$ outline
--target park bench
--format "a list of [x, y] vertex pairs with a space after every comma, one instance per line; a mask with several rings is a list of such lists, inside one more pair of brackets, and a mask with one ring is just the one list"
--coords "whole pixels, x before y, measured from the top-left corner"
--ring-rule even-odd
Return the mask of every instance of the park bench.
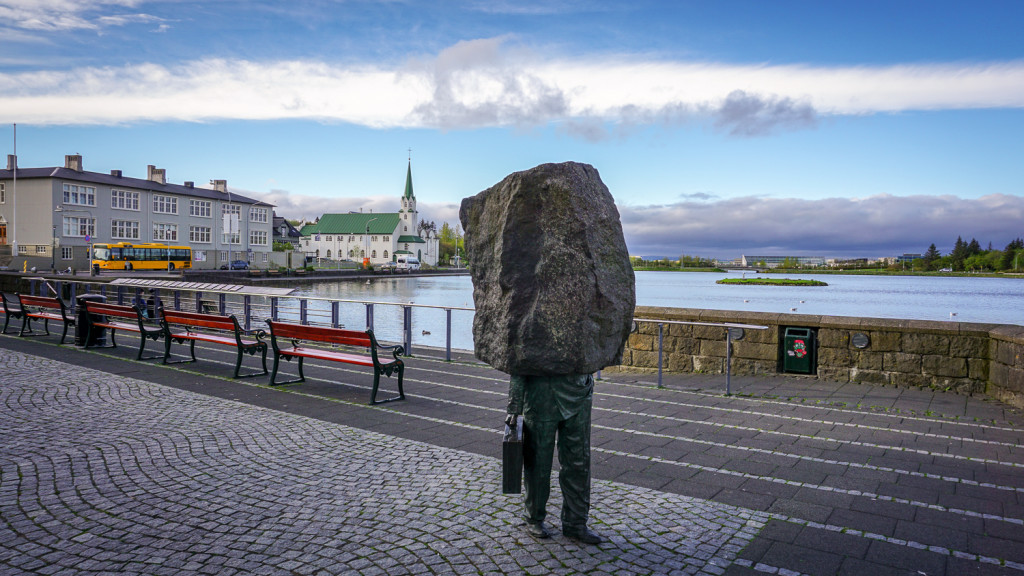
[[113, 304], [92, 300], [83, 300], [79, 303], [85, 310], [88, 320], [84, 346], [89, 349], [91, 343], [95, 341], [93, 335], [103, 329], [109, 329], [111, 343], [109, 348], [116, 348], [115, 332], [118, 330], [140, 333], [140, 344], [137, 359], [142, 360], [160, 358], [164, 355], [143, 356], [147, 339], [158, 340], [164, 335], [162, 326], [148, 322], [140, 307], [136, 305], [132, 306]]
[[[165, 348], [164, 363], [196, 362], [195, 343], [199, 341], [236, 347], [236, 353], [234, 377], [241, 378], [268, 374], [266, 362], [267, 344], [262, 339], [265, 335], [265, 331], [257, 330], [253, 338], [247, 337], [234, 315], [227, 316], [179, 311], [162, 308], [160, 313], [165, 339]], [[241, 366], [244, 352], [253, 355], [260, 352], [262, 359], [263, 371], [240, 375]], [[191, 360], [171, 360], [172, 341], [182, 344], [187, 341], [190, 345]], [[198, 329], [213, 330], [217, 332], [200, 331]]]
[[[63, 331], [60, 343], [64, 344], [69, 328], [76, 325], [75, 318], [69, 314], [67, 307], [61, 299], [56, 297], [32, 296], [18, 294], [19, 301], [22, 312], [22, 325], [19, 336], [50, 335], [48, 324], [50, 320], [63, 321]], [[43, 320], [44, 334], [36, 334], [31, 325], [32, 319]]]
[[[374, 371], [374, 377], [370, 400], [370, 404], [374, 404], [405, 399], [403, 386], [404, 362], [398, 357], [405, 351], [401, 345], [385, 346], [378, 344], [372, 330], [359, 331], [335, 328], [286, 323], [268, 320], [274, 357], [270, 385], [280, 385], [301, 382], [305, 380], [303, 372], [303, 359], [309, 358], [346, 363], [356, 365], [372, 367]], [[377, 401], [377, 396], [381, 374], [391, 377], [397, 371], [397, 380], [398, 396]], [[276, 378], [281, 358], [289, 361], [297, 357], [298, 379], [278, 382]], [[354, 347], [368, 349], [369, 355], [304, 345], [308, 342]], [[381, 362], [378, 356], [378, 350], [391, 351], [393, 358], [386, 362]]]
[[18, 320], [22, 320], [23, 310], [18, 302], [16, 303], [14, 298], [9, 299], [7, 294], [0, 292], [0, 300], [2, 300], [2, 305], [4, 316], [4, 326], [2, 332], [5, 335], [9, 324], [12, 319]]

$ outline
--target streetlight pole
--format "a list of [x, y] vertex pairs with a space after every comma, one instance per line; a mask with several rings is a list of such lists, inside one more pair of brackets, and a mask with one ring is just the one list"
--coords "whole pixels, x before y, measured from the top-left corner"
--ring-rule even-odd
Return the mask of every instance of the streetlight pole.
[[371, 219], [366, 222], [365, 234], [366, 248], [364, 254], [364, 269], [368, 269], [370, 261], [369, 259], [370, 251], [369, 249], [370, 245], [370, 223], [379, 218], [377, 217]]

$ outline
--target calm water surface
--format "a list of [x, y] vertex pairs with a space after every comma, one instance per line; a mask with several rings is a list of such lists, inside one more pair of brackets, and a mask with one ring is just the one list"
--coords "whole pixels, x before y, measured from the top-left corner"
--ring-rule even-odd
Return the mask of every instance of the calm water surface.
[[[718, 285], [715, 281], [727, 277], [740, 277], [742, 273], [637, 272], [636, 277], [637, 305], [841, 316], [997, 323], [1024, 325], [1024, 279], [1001, 278], [854, 276], [801, 274], [768, 276], [822, 280], [830, 285], [823, 287], [746, 286]], [[294, 295], [339, 300], [352, 300], [472, 308], [472, 286], [468, 276], [449, 277], [375, 278], [372, 283], [344, 282], [312, 285], [298, 289]], [[442, 310], [414, 308], [414, 345], [445, 347], [446, 313]], [[401, 340], [402, 311], [399, 306], [374, 305], [374, 327], [379, 336], [386, 340]], [[472, 349], [472, 312], [454, 310], [452, 314], [452, 347], [459, 349]], [[365, 306], [343, 304], [339, 307], [340, 321], [347, 326], [364, 326], [366, 322]], [[328, 303], [310, 303], [310, 309], [328, 314]]]

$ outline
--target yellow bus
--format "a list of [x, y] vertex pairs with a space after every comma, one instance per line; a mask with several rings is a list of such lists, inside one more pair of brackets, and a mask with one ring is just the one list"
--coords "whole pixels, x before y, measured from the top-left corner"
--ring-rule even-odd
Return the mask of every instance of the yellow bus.
[[94, 244], [92, 250], [92, 262], [94, 267], [98, 265], [100, 269], [109, 270], [142, 270], [188, 268], [192, 268], [192, 249], [188, 246], [178, 246], [155, 243], [122, 243]]

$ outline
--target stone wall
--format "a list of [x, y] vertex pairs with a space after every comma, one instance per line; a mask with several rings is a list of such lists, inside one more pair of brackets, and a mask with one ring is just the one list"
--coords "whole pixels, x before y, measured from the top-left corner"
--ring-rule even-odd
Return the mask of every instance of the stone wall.
[[[1018, 407], [1024, 407], [1024, 327], [1019, 326], [946, 322], [647, 307], [637, 307], [636, 318], [665, 321], [732, 323], [767, 326], [764, 330], [746, 329], [743, 338], [732, 343], [732, 373], [736, 375], [774, 374], [784, 371], [782, 344], [786, 327], [809, 328], [816, 333], [816, 364], [810, 376], [824, 381], [857, 382], [904, 387], [931, 388], [965, 394], [985, 393]], [[726, 352], [725, 329], [718, 326], [683, 325], [666, 322], [662, 324], [662, 368], [668, 372], [724, 373]], [[655, 372], [658, 366], [658, 322], [639, 322], [637, 331], [629, 337], [621, 369]]]

